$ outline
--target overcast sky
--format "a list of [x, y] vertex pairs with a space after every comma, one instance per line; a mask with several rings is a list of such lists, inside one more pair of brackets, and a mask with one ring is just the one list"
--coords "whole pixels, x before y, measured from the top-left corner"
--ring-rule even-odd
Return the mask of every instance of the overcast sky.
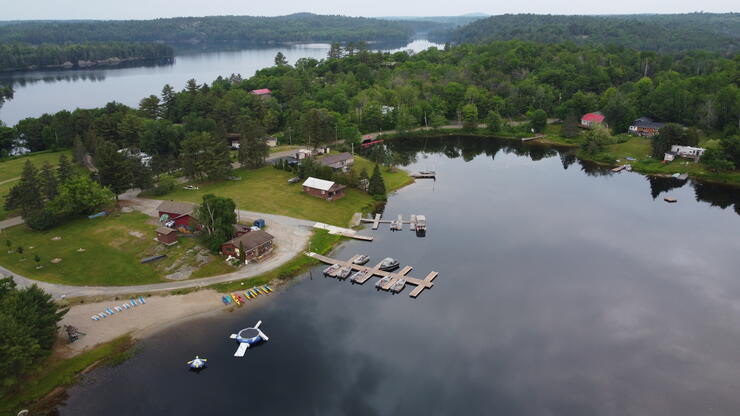
[[731, 12], [740, 9], [736, 0], [707, 0], [699, 2], [686, 0], [632, 0], [610, 1], [576, 0], [567, 1], [539, 0], [529, 0], [525, 2], [477, 0], [437, 1], [423, 1], [373, 0], [369, 1], [335, 0], [293, 0], [271, 1], [239, 0], [34, 0], [27, 1], [0, 0], [0, 20], [33, 19], [145, 19], [161, 17], [220, 15], [260, 15], [271, 16], [302, 12], [311, 12], [319, 14], [338, 14], [354, 16], [447, 16], [478, 12], [490, 14], [517, 13], [570, 14], [680, 13], [698, 11], [713, 12]]

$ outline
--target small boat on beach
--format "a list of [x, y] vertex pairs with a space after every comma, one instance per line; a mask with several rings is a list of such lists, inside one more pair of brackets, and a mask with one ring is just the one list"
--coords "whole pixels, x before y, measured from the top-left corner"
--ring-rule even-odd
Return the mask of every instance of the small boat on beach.
[[390, 271], [394, 270], [399, 267], [399, 262], [393, 258], [387, 257], [381, 263], [379, 267], [380, 270], [386, 271]]
[[378, 281], [376, 282], [375, 287], [378, 289], [380, 289], [391, 280], [391, 277], [389, 276], [385, 276]]
[[359, 265], [363, 265], [367, 263], [370, 259], [370, 257], [366, 255], [361, 255], [353, 261], [353, 264]]
[[334, 264], [324, 269], [323, 274], [328, 276], [332, 276], [339, 270], [341, 266], [338, 264]]

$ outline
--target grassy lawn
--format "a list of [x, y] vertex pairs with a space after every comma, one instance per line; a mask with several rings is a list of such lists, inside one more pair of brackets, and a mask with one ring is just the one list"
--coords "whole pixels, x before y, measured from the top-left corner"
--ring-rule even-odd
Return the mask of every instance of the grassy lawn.
[[84, 352], [70, 359], [65, 359], [53, 356], [49, 358], [34, 372], [16, 385], [19, 389], [0, 393], [0, 414], [14, 415], [25, 406], [40, 406], [38, 400], [43, 398], [58, 386], [67, 386], [72, 384], [77, 380], [77, 375], [89, 367], [99, 362], [103, 364], [109, 363], [114, 365], [130, 357], [132, 341], [127, 335]]
[[[387, 191], [391, 192], [396, 190], [413, 182], [413, 178], [410, 177], [408, 173], [398, 168], [394, 173], [389, 171], [383, 167], [381, 167], [381, 173], [384, 179]], [[358, 175], [364, 167], [367, 171], [369, 176], [371, 176], [374, 168], [374, 163], [362, 157], [355, 156], [355, 162], [353, 169]]]
[[[354, 213], [369, 209], [374, 201], [369, 195], [356, 189], [347, 189], [345, 198], [334, 201], [330, 201], [304, 194], [300, 184], [288, 184], [288, 179], [294, 176], [292, 173], [267, 166], [256, 170], [238, 169], [233, 175], [242, 177], [241, 181], [224, 181], [206, 184], [199, 184], [200, 190], [190, 190], [178, 189], [159, 198], [181, 201], [200, 202], [203, 195], [210, 193], [221, 196], [232, 198], [240, 209], [276, 214], [322, 222], [340, 226], [346, 226]], [[389, 192], [412, 181], [404, 171], [387, 172], [383, 169], [383, 175]], [[356, 156], [356, 169], [360, 169], [364, 166], [372, 173], [372, 163]]]
[[[182, 237], [177, 245], [165, 247], [153, 240], [156, 227], [146, 223], [151, 218], [139, 212], [92, 219], [83, 218], [71, 221], [51, 230], [42, 232], [32, 231], [23, 225], [4, 230], [0, 236], [0, 264], [15, 272], [28, 277], [48, 282], [75, 285], [96, 285], [119, 286], [155, 283], [168, 281], [162, 277], [175, 269], [167, 270], [176, 262], [181, 266], [199, 268], [196, 259], [195, 239]], [[208, 273], [219, 274], [235, 270], [215, 256], [209, 254]], [[166, 254], [168, 258], [149, 264], [141, 264], [140, 259], [156, 254]], [[39, 263], [43, 268], [36, 269], [35, 255], [42, 257]], [[8, 254], [6, 240], [11, 240], [13, 252]], [[23, 254], [16, 253], [18, 245], [24, 248]], [[55, 264], [50, 261], [55, 258], [62, 258], [61, 262]], [[62, 240], [51, 240], [58, 236]], [[78, 251], [81, 247], [86, 251]]]
[[60, 155], [65, 154], [71, 159], [71, 151], [62, 151], [60, 152], [40, 152], [3, 161], [0, 161], [0, 220], [4, 219], [9, 215], [3, 208], [5, 197], [8, 193], [10, 189], [15, 183], [16, 179], [20, 177], [23, 167], [27, 160], [32, 162], [39, 170], [46, 161], [56, 167]]

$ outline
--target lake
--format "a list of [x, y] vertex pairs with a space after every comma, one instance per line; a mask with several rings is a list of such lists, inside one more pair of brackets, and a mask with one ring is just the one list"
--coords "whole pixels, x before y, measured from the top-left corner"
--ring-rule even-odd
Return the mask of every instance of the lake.
[[[327, 57], [330, 44], [315, 43], [274, 46], [235, 48], [217, 50], [177, 49], [174, 63], [151, 64], [126, 68], [101, 68], [28, 72], [7, 74], [0, 73], [0, 85], [12, 85], [15, 91], [14, 98], [5, 103], [0, 109], [0, 120], [10, 127], [25, 117], [36, 117], [46, 113], [54, 113], [64, 109], [72, 111], [77, 108], [90, 108], [101, 107], [112, 100], [137, 108], [139, 100], [152, 94], [160, 95], [163, 86], [168, 83], [178, 90], [183, 89], [187, 80], [194, 78], [200, 83], [210, 83], [219, 76], [227, 77], [232, 74], [241, 74], [243, 78], [251, 77], [257, 70], [274, 65], [274, 56], [281, 51], [292, 65], [300, 58], [322, 59]], [[420, 51], [433, 46], [443, 47], [424, 39], [417, 39], [406, 45], [382, 44], [371, 45], [375, 50], [402, 51], [408, 50]]]
[[[362, 286], [322, 277], [318, 266], [254, 311], [239, 310], [173, 327], [139, 343], [135, 357], [117, 367], [97, 369], [84, 377], [58, 409], [62, 415], [203, 414], [439, 415], [462, 414], [537, 415], [658, 415], [737, 414], [740, 410], [740, 237], [740, 196], [737, 190], [688, 182], [652, 181], [637, 173], [616, 173], [581, 162], [567, 151], [492, 139], [410, 139], [387, 143], [403, 154], [409, 171], [436, 169], [438, 180], [420, 180], [390, 196], [383, 216], [426, 214], [429, 228], [423, 239], [408, 231], [364, 230], [375, 242], [347, 241], [332, 256], [345, 259], [357, 253], [369, 254], [373, 263], [389, 255], [414, 268], [410, 275], [421, 278], [432, 270], [440, 272], [432, 289], [411, 300], [408, 287], [399, 295], [375, 291], [374, 279]], [[247, 351], [245, 358], [232, 358], [237, 345], [227, 336], [260, 320], [270, 342]], [[209, 358], [209, 367], [199, 374], [187, 372], [185, 363], [197, 354]], [[666, 194], [678, 198], [676, 205], [663, 202]]]

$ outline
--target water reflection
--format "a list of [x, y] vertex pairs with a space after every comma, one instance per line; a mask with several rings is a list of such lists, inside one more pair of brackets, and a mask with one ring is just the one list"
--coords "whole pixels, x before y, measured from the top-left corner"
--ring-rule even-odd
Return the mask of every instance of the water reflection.
[[[572, 164], [577, 164], [582, 172], [589, 176], [609, 176], [621, 174], [612, 172], [610, 168], [579, 159], [575, 155], [575, 151], [569, 148], [561, 148], [531, 143], [522, 143], [517, 141], [482, 138], [467, 138], [461, 137], [431, 138], [410, 138], [386, 142], [386, 147], [400, 155], [401, 166], [407, 166], [416, 162], [417, 154], [441, 154], [452, 159], [461, 157], [466, 163], [483, 154], [494, 160], [498, 152], [527, 157], [533, 162], [558, 156], [564, 169], [568, 169]], [[709, 203], [710, 205], [722, 208], [732, 208], [740, 215], [740, 188], [724, 185], [692, 180], [681, 180], [671, 177], [644, 176], [649, 184], [649, 191], [653, 199], [664, 193], [685, 187], [693, 188], [696, 200]]]
[[[414, 213], [426, 214], [431, 233], [424, 239], [409, 231], [363, 230], [376, 239], [372, 242], [347, 241], [332, 254], [341, 259], [361, 252], [377, 260], [389, 255], [414, 268], [411, 275], [422, 276], [432, 270], [441, 272], [433, 287], [416, 299], [376, 291], [372, 284], [361, 286], [319, 276], [319, 267], [289, 288], [269, 296], [272, 301], [251, 312], [241, 310], [173, 327], [142, 343], [135, 360], [89, 373], [84, 385], [73, 387], [60, 411], [65, 415], [105, 415], [158, 414], [198, 415], [223, 413], [354, 415], [456, 414], [551, 415], [652, 415], [737, 414], [740, 404], [737, 388], [740, 384], [740, 300], [738, 219], [735, 214], [692, 199], [695, 194], [728, 192], [690, 183], [671, 191], [682, 201], [674, 206], [654, 199], [644, 177], [634, 174], [587, 175], [565, 150], [551, 150], [509, 141], [455, 138], [449, 140], [413, 139], [386, 142], [390, 148], [406, 154], [409, 170], [434, 169], [438, 181], [419, 181], [392, 195], [383, 209], [387, 218]], [[260, 318], [271, 342], [236, 360], [229, 333]], [[191, 378], [184, 363], [196, 354], [209, 358], [209, 370]], [[712, 200], [719, 206], [730, 207], [728, 197]]]

